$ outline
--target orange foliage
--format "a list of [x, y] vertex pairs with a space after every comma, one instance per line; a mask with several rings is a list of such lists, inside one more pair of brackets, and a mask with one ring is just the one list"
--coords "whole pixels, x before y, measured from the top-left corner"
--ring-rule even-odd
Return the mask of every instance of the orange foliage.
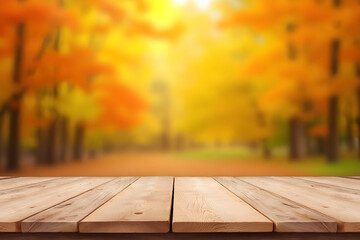
[[350, 92], [354, 91], [359, 85], [359, 79], [355, 77], [346, 77], [348, 78], [340, 77], [338, 79], [334, 79], [334, 81], [332, 81], [331, 87], [332, 87], [335, 94], [343, 95], [347, 95]]
[[[219, 27], [223, 28], [235, 25], [243, 25], [250, 26], [256, 29], [257, 30], [263, 30], [274, 24], [278, 22], [280, 18], [280, 16], [272, 14], [268, 11], [267, 12], [263, 12], [247, 10], [240, 10], [235, 13], [229, 18], [219, 23]], [[264, 19], [265, 18], [268, 20], [264, 21]]]
[[358, 4], [357, 6], [353, 6], [346, 9], [346, 8], [339, 12], [337, 18], [342, 20], [342, 31], [346, 34], [358, 34], [359, 29], [360, 15], [360, 8]]
[[[279, 64], [285, 60], [285, 55], [283, 51], [275, 50], [267, 54], [264, 54], [249, 61], [243, 66], [240, 75], [242, 77], [255, 77], [266, 73], [273, 68], [275, 64]], [[277, 62], [274, 62], [274, 59], [277, 59]]]
[[343, 47], [340, 53], [341, 55], [341, 59], [346, 62], [355, 62], [360, 61], [360, 48], [357, 46], [354, 46], [350, 47]]
[[99, 91], [103, 93], [99, 99], [99, 103], [101, 106], [102, 111], [101, 116], [99, 120], [96, 125], [101, 126], [104, 124], [121, 128], [128, 128], [138, 123], [140, 119], [138, 114], [146, 108], [146, 104], [142, 98], [131, 89], [123, 84], [120, 83], [110, 82], [107, 83], [103, 83], [97, 87], [99, 88]]
[[263, 0], [259, 2], [259, 7], [251, 9], [242, 9], [235, 12], [227, 19], [220, 23], [220, 27], [227, 27], [236, 25], [239, 26], [249, 26], [256, 30], [266, 30], [280, 24], [286, 25], [290, 18], [300, 20], [301, 23], [310, 24], [322, 23], [331, 20], [334, 16], [332, 9], [324, 6], [314, 1], [293, 1], [279, 0], [275, 2]]
[[[130, 19], [130, 17], [125, 9], [119, 6], [118, 2], [114, 1], [106, 0], [98, 1], [96, 0], [92, 2], [99, 8], [99, 10], [111, 17], [113, 21], [118, 22], [119, 22]], [[139, 12], [143, 12], [147, 10], [148, 9], [148, 5], [145, 0], [130, 0], [128, 1], [134, 3], [134, 4], [136, 8]]]
[[307, 78], [308, 78], [309, 71], [305, 70], [303, 66], [302, 66], [298, 63], [294, 63], [290, 64], [287, 64], [279, 70], [279, 77], [281, 77], [283, 79], [295, 79], [299, 81], [303, 81]]
[[315, 24], [321, 22], [327, 22], [332, 19], [333, 15], [333, 13], [332, 9], [325, 6], [314, 1], [299, 1], [295, 7], [294, 12], [298, 18], [304, 22], [310, 24]]
[[45, 53], [41, 60], [33, 64], [30, 68], [35, 71], [31, 74], [26, 76], [24, 80], [24, 84], [31, 89], [35, 90], [46, 87], [62, 82], [67, 82], [87, 90], [90, 86], [90, 79], [98, 75], [104, 75], [111, 76], [114, 74], [113, 69], [109, 65], [100, 63], [95, 60], [91, 50], [82, 49], [78, 49], [68, 54], [62, 54], [54, 51]]
[[106, 14], [110, 16], [113, 20], [118, 22], [124, 20], [127, 16], [127, 12], [123, 9], [118, 6], [115, 5], [113, 1], [103, 0], [101, 1], [96, 1], [97, 7], [98, 5], [99, 10]]
[[8, 26], [9, 24], [28, 23], [46, 23], [54, 26], [65, 25], [63, 24], [75, 27], [77, 26], [74, 16], [68, 12], [60, 8], [56, 5], [50, 2], [37, 1], [35, 0], [30, 1], [20, 2], [16, 0], [7, 0], [1, 2], [2, 6], [0, 9], [0, 26]]
[[131, 0], [129, 1], [135, 2], [136, 5], [138, 10], [141, 12], [143, 12], [147, 10], [148, 10], [148, 3], [147, 5], [146, 0]]
[[322, 125], [318, 125], [313, 127], [309, 130], [310, 135], [314, 136], [315, 137], [326, 137], [328, 133], [328, 128], [326, 124], [320, 124]]
[[[160, 30], [155, 28], [151, 23], [142, 20], [136, 19], [132, 16], [129, 15], [126, 9], [121, 7], [113, 1], [105, 0], [100, 1], [95, 1], [100, 11], [101, 11], [111, 17], [112, 20], [116, 23], [126, 23], [127, 27], [126, 31], [128, 35], [143, 35], [158, 38], [169, 39], [173, 39], [179, 36], [183, 28], [181, 24], [178, 24], [168, 29], [164, 29]], [[134, 2], [136, 6], [138, 11], [142, 12], [147, 9], [147, 4], [145, 0], [136, 0], [132, 2]], [[107, 30], [106, 26], [99, 26], [99, 32]]]

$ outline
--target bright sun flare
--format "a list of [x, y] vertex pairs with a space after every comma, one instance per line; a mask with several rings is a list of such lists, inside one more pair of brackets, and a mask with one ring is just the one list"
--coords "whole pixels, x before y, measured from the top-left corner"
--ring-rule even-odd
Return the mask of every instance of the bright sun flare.
[[190, 2], [195, 2], [196, 5], [201, 9], [206, 9], [210, 4], [211, 0], [173, 0], [175, 4], [179, 5], [181, 5], [179, 6], [184, 5]]

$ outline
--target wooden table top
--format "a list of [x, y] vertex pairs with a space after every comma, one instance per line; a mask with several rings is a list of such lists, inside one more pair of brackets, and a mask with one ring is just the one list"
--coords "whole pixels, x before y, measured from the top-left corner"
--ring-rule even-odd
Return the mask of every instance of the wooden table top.
[[8, 177], [0, 177], [0, 232], [44, 232], [61, 233], [68, 232], [91, 233], [200, 233], [247, 232], [255, 233], [278, 232], [297, 233], [302, 232], [315, 233], [360, 232], [360, 178], [354, 177], [194, 177], [69, 177], [64, 178]]

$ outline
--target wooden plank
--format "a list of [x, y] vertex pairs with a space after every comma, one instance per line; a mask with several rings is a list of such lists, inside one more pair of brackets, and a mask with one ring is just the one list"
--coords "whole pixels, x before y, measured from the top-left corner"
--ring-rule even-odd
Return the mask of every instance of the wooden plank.
[[21, 177], [17, 178], [13, 178], [5, 179], [0, 182], [0, 190], [4, 190], [18, 187], [28, 185], [45, 181], [53, 180], [56, 178], [42, 177], [44, 178], [32, 177]]
[[79, 231], [90, 233], [155, 233], [168, 232], [170, 228], [170, 219], [173, 185], [173, 177], [142, 177], [92, 213], [79, 223]]
[[15, 178], [11, 176], [0, 176], [0, 180], [8, 179], [11, 178]]
[[358, 180], [360, 180], [360, 176], [347, 176], [344, 178], [350, 178]]
[[7, 240], [47, 240], [51, 239], [56, 240], [127, 240], [360, 240], [360, 233], [288, 233], [266, 232], [262, 233], [148, 233], [150, 234], [142, 233], [133, 234], [117, 233], [98, 234], [84, 233], [7, 233], [0, 233], [0, 239]]
[[59, 178], [61, 179], [52, 180], [26, 186], [0, 191], [0, 232], [13, 232], [20, 231], [20, 221], [66, 200], [111, 180], [115, 178]]
[[17, 187], [15, 188], [7, 189], [0, 191], [0, 202], [11, 201], [14, 199], [18, 199], [27, 197], [27, 196], [36, 194], [42, 189], [44, 189], [54, 187], [63, 184], [75, 181], [76, 180], [82, 178], [55, 178], [57, 179], [37, 183], [29, 185]]
[[212, 178], [186, 177], [175, 178], [173, 217], [173, 232], [268, 232], [273, 230], [273, 223], [253, 208], [222, 186]]
[[322, 215], [320, 215], [306, 208], [304, 208], [292, 202], [280, 197], [276, 196], [238, 179], [230, 177], [217, 177], [216, 180], [236, 195], [274, 222], [274, 231], [279, 232], [337, 232], [337, 223]]
[[297, 203], [301, 205], [314, 210], [330, 217], [337, 221], [338, 225], [338, 231], [343, 232], [360, 232], [360, 192], [355, 190], [349, 189], [318, 183], [292, 178], [282, 178], [276, 177], [266, 178], [254, 177], [256, 178], [248, 177], [239, 178], [258, 187], [281, 196]]
[[360, 183], [358, 180], [354, 179], [338, 177], [297, 177], [297, 178], [310, 181], [315, 182], [337, 186], [347, 188], [358, 190], [360, 190]]
[[25, 220], [21, 224], [21, 232], [78, 232], [78, 222], [95, 210], [138, 179], [137, 177], [121, 177], [123, 178], [118, 178], [99, 186], [80, 195], [37, 214]]

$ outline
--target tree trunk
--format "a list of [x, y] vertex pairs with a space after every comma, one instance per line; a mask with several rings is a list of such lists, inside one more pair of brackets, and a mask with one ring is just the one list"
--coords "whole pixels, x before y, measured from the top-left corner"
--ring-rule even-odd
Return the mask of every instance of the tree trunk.
[[315, 153], [314, 146], [315, 142], [314, 144], [315, 139], [313, 138], [312, 137], [309, 132], [309, 124], [305, 124], [304, 129], [304, 154], [309, 155], [311, 155]]
[[348, 150], [352, 152], [354, 149], [354, 144], [353, 127], [353, 120], [351, 116], [351, 115], [348, 114], [346, 117], [346, 141], [348, 149]]
[[[337, 162], [339, 157], [338, 142], [338, 98], [335, 94], [329, 98], [329, 108], [328, 125], [327, 158], [328, 162], [331, 163]], [[339, 66], [339, 59], [340, 41], [338, 38], [334, 38], [331, 43], [330, 75], [333, 76], [337, 75]], [[341, 3], [341, 0], [333, 0], [333, 6], [336, 8], [340, 7]]]
[[85, 129], [82, 123], [77, 123], [75, 127], [74, 147], [73, 156], [74, 160], [81, 160], [83, 157], [83, 147], [84, 141]]
[[262, 154], [265, 159], [270, 159], [271, 157], [271, 151], [268, 145], [267, 140], [268, 139], [263, 139], [261, 143], [262, 147]]
[[62, 117], [59, 124], [59, 131], [60, 135], [59, 144], [59, 161], [61, 162], [65, 162], [67, 158], [68, 139], [68, 121], [67, 117]]
[[[327, 158], [328, 162], [332, 163], [337, 162], [339, 157], [338, 151], [338, 96], [334, 95], [329, 98], [329, 105], [328, 128], [328, 137]], [[338, 57], [339, 53], [340, 43], [338, 39], [334, 39], [331, 46], [332, 55], [331, 58], [331, 76], [335, 76], [338, 71]]]
[[[301, 143], [302, 131], [301, 133], [302, 124], [299, 118], [297, 117], [292, 117], [289, 122], [289, 158], [294, 161], [295, 161], [299, 160], [302, 156], [301, 146], [302, 142]], [[292, 42], [288, 42], [288, 52], [287, 50], [289, 60], [293, 61], [297, 59], [297, 55], [298, 55], [297, 49], [294, 43]], [[287, 33], [292, 34], [296, 31], [297, 25], [293, 23], [289, 23], [287, 26]]]
[[45, 138], [46, 132], [45, 132], [46, 130], [40, 127], [38, 127], [36, 131], [37, 144], [36, 155], [36, 163], [39, 165], [43, 165], [45, 164], [46, 144]]
[[[10, 123], [9, 124], [9, 133], [7, 158], [7, 162], [6, 169], [9, 171], [18, 170], [20, 166], [20, 161], [19, 163], [20, 157], [20, 105], [9, 110]], [[14, 102], [16, 100], [15, 99], [13, 99]], [[20, 99], [16, 99], [17, 100], [20, 101]]]
[[[36, 164], [40, 165], [44, 165], [45, 164], [46, 146], [46, 128], [45, 130], [43, 126], [38, 126], [36, 130], [36, 134], [37, 144], [35, 156], [36, 160]], [[38, 92], [36, 96], [36, 114], [39, 119], [41, 119], [43, 117], [41, 105], [41, 101], [44, 93], [41, 91], [42, 92]]]
[[[54, 115], [52, 120], [51, 121], [48, 131], [48, 135], [46, 153], [46, 163], [48, 164], [52, 164], [56, 163], [57, 159], [57, 135], [59, 128], [58, 129], [59, 119], [58, 112], [55, 106], [52, 110], [53, 114]], [[58, 27], [56, 31], [53, 47], [54, 51], [59, 52], [60, 48], [60, 28]], [[54, 99], [57, 99], [58, 95], [58, 85], [56, 82], [54, 87], [51, 94], [52, 94]], [[57, 81], [58, 75], [58, 70], [55, 66], [53, 78], [54, 77]], [[60, 1], [59, 4], [61, 4]]]
[[[9, 112], [9, 133], [7, 155], [7, 160], [6, 169], [10, 171], [13, 170], [18, 170], [20, 166], [20, 124], [21, 104], [21, 100], [22, 94], [15, 94], [11, 101]], [[25, 24], [21, 23], [17, 25], [16, 34], [16, 42], [14, 59], [13, 76], [13, 83], [17, 84], [21, 83], [22, 66], [25, 36]]]
[[51, 123], [47, 132], [46, 145], [45, 164], [49, 165], [57, 163], [56, 162], [56, 133], [57, 121], [55, 118]]
[[166, 151], [170, 150], [171, 146], [170, 129], [170, 125], [169, 108], [167, 104], [164, 104], [164, 106], [167, 106], [164, 109], [163, 115], [161, 120], [162, 126], [162, 131], [160, 134], [160, 148], [162, 151]]
[[327, 156], [328, 162], [333, 163], [338, 161], [338, 97], [336, 96], [332, 96], [329, 100], [329, 112], [328, 129]]
[[292, 160], [298, 160], [303, 157], [304, 148], [303, 145], [304, 144], [303, 137], [303, 124], [299, 118], [298, 117], [294, 117], [290, 119], [289, 126], [290, 147], [289, 152], [289, 158]]
[[[357, 149], [358, 153], [358, 158], [360, 161], [360, 87], [358, 87], [357, 90], [357, 102], [358, 114], [357, 118], [358, 132], [358, 137], [357, 135], [358, 141], [358, 145]], [[360, 81], [360, 63], [359, 61], [356, 65], [356, 72], [357, 76], [359, 79]]]
[[4, 142], [3, 135], [3, 131], [5, 115], [4, 113], [0, 113], [0, 166], [2, 166], [3, 156]]
[[316, 140], [316, 152], [314, 153], [321, 155], [326, 153], [326, 148], [325, 139], [321, 137], [317, 137]]

